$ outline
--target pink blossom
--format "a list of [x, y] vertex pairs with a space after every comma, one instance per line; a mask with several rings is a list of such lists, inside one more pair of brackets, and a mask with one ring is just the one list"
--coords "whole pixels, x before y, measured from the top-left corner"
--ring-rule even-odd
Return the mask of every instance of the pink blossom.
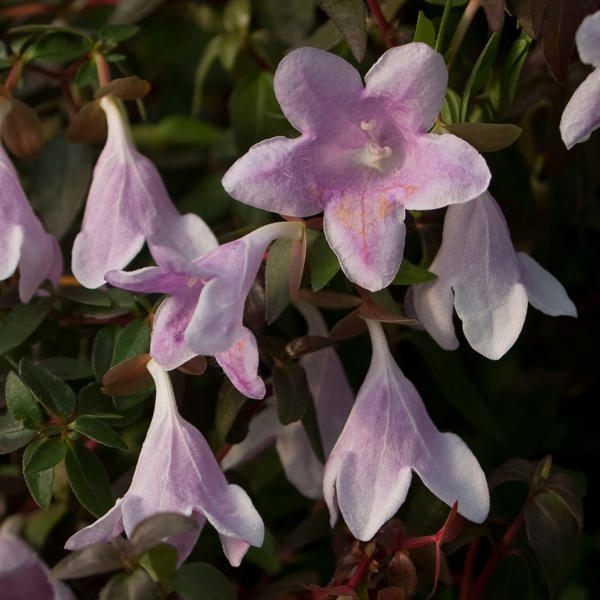
[[[44, 280], [50, 280], [54, 285], [58, 284], [62, 272], [63, 264], [60, 248], [55, 238], [47, 233], [33, 211], [23, 191], [16, 171], [4, 148], [0, 144], [0, 225], [2, 229], [0, 237], [0, 281], [7, 279], [19, 268], [19, 297], [22, 302], [28, 302], [36, 292]], [[0, 97], [0, 128], [11, 107], [10, 101]]]
[[232, 565], [238, 566], [250, 545], [259, 546], [263, 543], [264, 525], [246, 492], [238, 486], [227, 482], [208, 444], [200, 432], [179, 415], [168, 373], [151, 359], [147, 367], [156, 384], [156, 403], [153, 417], [140, 453], [137, 466], [129, 489], [104, 516], [91, 525], [73, 535], [67, 542], [65, 548], [72, 550], [112, 539], [125, 531], [128, 536], [141, 521], [156, 513], [170, 512], [193, 516], [199, 525], [195, 531], [183, 533], [165, 540], [177, 548], [179, 563], [183, 562], [194, 546], [204, 524], [208, 520], [218, 532], [225, 554]]
[[[306, 497], [316, 499], [322, 496], [323, 465], [313, 451], [303, 425], [299, 421], [284, 426], [279, 421], [274, 397], [269, 398], [263, 410], [252, 419], [247, 437], [232, 448], [221, 463], [224, 470], [230, 469], [251, 459], [274, 441], [287, 479]], [[326, 348], [300, 358], [300, 363], [305, 370], [315, 409], [320, 437], [325, 457], [329, 455], [354, 403], [354, 394], [348, 382], [340, 360], [333, 348]], [[324, 319], [315, 307], [304, 302], [296, 302], [295, 306], [304, 316], [308, 324], [308, 335], [327, 337], [328, 333]]]
[[330, 511], [332, 526], [340, 511], [353, 536], [364, 541], [371, 539], [382, 525], [393, 516], [405, 500], [414, 470], [429, 490], [449, 506], [458, 501], [458, 512], [466, 518], [479, 523], [485, 519], [489, 510], [489, 494], [485, 476], [474, 455], [460, 438], [452, 433], [440, 433], [432, 422], [415, 387], [403, 374], [391, 355], [382, 327], [378, 322], [367, 320], [373, 347], [373, 353], [370, 367], [345, 426], [326, 463], [324, 478], [324, 496]]
[[265, 395], [264, 383], [257, 374], [259, 359], [255, 337], [243, 324], [243, 313], [245, 300], [255, 279], [266, 249], [273, 240], [279, 237], [300, 239], [304, 233], [301, 223], [285, 223], [281, 222], [264, 226], [237, 240], [220, 246], [189, 261], [159, 263], [159, 267], [150, 267], [131, 272], [113, 271], [106, 274], [106, 278], [112, 285], [139, 292], [158, 292], [170, 295], [161, 305], [155, 316], [150, 351], [154, 359], [166, 369], [174, 369], [196, 355], [213, 355], [236, 387], [248, 397], [261, 398]]
[[180, 215], [170, 199], [158, 172], [152, 163], [135, 149], [128, 133], [127, 127], [116, 100], [110, 97], [103, 97], [100, 103], [108, 122], [108, 135], [106, 143], [95, 167], [81, 230], [74, 242], [72, 261], [73, 274], [85, 287], [96, 288], [106, 283], [104, 276], [107, 271], [124, 268], [139, 252], [146, 241], [155, 261], [173, 266], [194, 258], [217, 245], [216, 239], [206, 224], [195, 214]]
[[566, 107], [561, 118], [560, 127], [561, 136], [568, 149], [581, 142], [588, 140], [594, 130], [600, 126], [600, 10], [584, 19], [576, 34], [576, 42], [580, 58], [583, 63], [592, 65], [594, 69], [581, 84], [574, 93]]
[[442, 56], [424, 44], [414, 43], [387, 50], [367, 74], [364, 87], [358, 71], [340, 57], [314, 48], [301, 48], [291, 52], [280, 62], [275, 75], [275, 92], [286, 117], [302, 135], [294, 139], [276, 137], [256, 144], [230, 168], [223, 178], [223, 186], [237, 200], [266, 210], [303, 217], [324, 211], [325, 235], [349, 279], [372, 291], [380, 290], [392, 281], [402, 260], [405, 234], [404, 217], [406, 209], [427, 210], [467, 201], [486, 191], [490, 178], [490, 172], [483, 158], [468, 144], [455, 136], [427, 133], [434, 123], [444, 99], [448, 75]]
[[562, 285], [527, 254], [514, 252], [507, 224], [499, 206], [488, 192], [466, 204], [449, 207], [445, 219], [442, 245], [429, 269], [438, 276], [435, 280], [411, 287], [409, 303], [427, 331], [445, 350], [459, 347], [453, 324], [453, 305], [462, 323], [466, 339], [475, 350], [490, 359], [497, 359], [504, 355], [516, 341], [524, 324], [528, 303], [546, 314], [553, 316], [563, 315], [576, 316], [577, 311]]

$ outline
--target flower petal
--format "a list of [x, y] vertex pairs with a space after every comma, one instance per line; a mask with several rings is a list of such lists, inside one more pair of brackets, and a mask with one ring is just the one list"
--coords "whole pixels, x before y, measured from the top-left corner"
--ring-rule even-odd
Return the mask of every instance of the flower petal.
[[577, 317], [577, 309], [571, 300], [562, 284], [551, 274], [542, 267], [533, 259], [525, 253], [516, 253], [523, 269], [524, 282], [527, 292], [529, 302], [533, 307], [550, 316], [559, 316], [564, 315], [573, 317]]
[[575, 38], [579, 55], [582, 62], [598, 67], [600, 66], [600, 11], [597, 11], [584, 19], [579, 27]]
[[21, 249], [21, 256], [19, 264], [19, 296], [22, 302], [28, 302], [38, 289], [44, 280], [49, 279], [53, 270], [56, 270], [56, 240], [44, 231], [41, 225], [37, 220], [30, 222], [30, 226], [25, 228], [26, 240]]
[[294, 139], [277, 137], [265, 140], [251, 147], [248, 152], [236, 161], [225, 174], [222, 180], [223, 187], [232, 197], [246, 204], [270, 211], [293, 216], [308, 216], [322, 211], [321, 192], [310, 173], [304, 166], [312, 161], [313, 142], [305, 136]]
[[216, 353], [215, 358], [235, 387], [244, 395], [250, 398], [259, 399], [263, 398], [266, 393], [264, 382], [258, 375], [259, 355], [255, 337], [249, 330], [245, 329], [245, 335], [225, 352]]
[[440, 208], [452, 204], [467, 202], [484, 192], [490, 183], [491, 175], [485, 160], [475, 149], [462, 139], [450, 134], [438, 135], [434, 133], [415, 137], [410, 143], [411, 147], [404, 164], [398, 175], [398, 191], [402, 192], [401, 201], [405, 208], [413, 210], [427, 210]]
[[329, 127], [332, 119], [338, 123], [345, 109], [353, 103], [363, 90], [362, 82], [358, 71], [347, 61], [334, 54], [313, 47], [302, 47], [291, 52], [278, 64], [274, 80], [275, 93], [284, 113], [292, 125], [302, 133], [317, 132], [323, 127]]
[[67, 540], [64, 547], [69, 550], [77, 550], [93, 544], [105, 542], [119, 535], [124, 529], [122, 521], [122, 498], [119, 498], [110, 510], [90, 525], [78, 531]]
[[0, 263], [0, 282], [13, 275], [17, 268], [20, 258], [21, 250], [24, 239], [24, 234], [22, 226], [14, 224], [11, 225], [7, 220], [3, 219], [3, 230], [0, 236], [0, 255], [2, 259]]
[[189, 278], [178, 273], [166, 272], [162, 269], [158, 267], [146, 267], [133, 271], [112, 270], [106, 273], [105, 276], [107, 282], [114, 286], [136, 292], [149, 293], [158, 293], [175, 294], [190, 287], [185, 284]]
[[562, 139], [566, 147], [570, 149], [575, 145], [589, 139], [591, 135], [600, 125], [600, 68], [596, 68], [581, 84], [576, 90], [566, 106], [561, 118], [560, 129]]
[[392, 281], [398, 270], [402, 258], [405, 238], [404, 209], [396, 204], [392, 198], [384, 193], [374, 193], [366, 186], [362, 191], [349, 191], [334, 198], [326, 206], [324, 217], [324, 231], [329, 244], [339, 258], [342, 269], [350, 280], [371, 291], [376, 291], [385, 287]]
[[400, 125], [424, 134], [433, 124], [443, 103], [447, 87], [448, 73], [443, 57], [424, 43], [410, 43], [387, 50], [371, 68], [365, 77], [367, 96], [380, 98], [389, 115]]

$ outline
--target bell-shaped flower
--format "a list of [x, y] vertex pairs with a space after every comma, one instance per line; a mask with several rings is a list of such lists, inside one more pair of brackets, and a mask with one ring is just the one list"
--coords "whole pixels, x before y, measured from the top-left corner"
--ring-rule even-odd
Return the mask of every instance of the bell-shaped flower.
[[561, 283], [525, 253], [515, 253], [506, 221], [497, 203], [488, 192], [477, 199], [465, 204], [449, 207], [445, 218], [442, 244], [429, 269], [438, 276], [435, 280], [414, 286], [409, 290], [408, 306], [439, 345], [448, 350], [456, 349], [459, 343], [453, 326], [453, 305], [462, 323], [463, 331], [468, 342], [476, 351], [490, 359], [498, 359], [508, 351], [518, 338], [525, 320], [528, 304], [551, 316], [566, 315], [576, 317], [577, 311]]
[[178, 265], [182, 261], [191, 260], [217, 245], [215, 237], [201, 218], [193, 214], [180, 215], [169, 197], [159, 173], [153, 163], [136, 150], [130, 138], [127, 126], [116, 99], [106, 95], [99, 102], [107, 117], [108, 135], [106, 143], [96, 164], [88, 197], [81, 230], [74, 242], [72, 258], [72, 271], [81, 284], [89, 288], [97, 288], [105, 283], [105, 272], [123, 268], [139, 253], [145, 241], [157, 263]]
[[237, 389], [248, 397], [261, 398], [265, 395], [265, 385], [258, 375], [259, 356], [255, 337], [243, 324], [244, 303], [258, 272], [265, 252], [270, 243], [277, 238], [302, 239], [303, 225], [297, 222], [280, 222], [264, 226], [241, 238], [218, 247], [187, 262], [181, 261], [176, 265], [158, 262], [160, 266], [144, 268], [133, 272], [114, 271], [107, 273], [106, 278], [112, 285], [138, 292], [164, 293], [170, 295], [161, 305], [155, 316], [152, 335], [150, 353], [157, 362], [166, 369], [176, 368], [196, 355], [213, 355]]
[[[0, 143], [0, 281], [7, 279], [19, 268], [19, 297], [22, 302], [28, 302], [36, 292], [44, 280], [49, 280], [56, 286], [62, 273], [63, 264], [61, 251], [56, 239], [47, 233], [33, 211], [21, 186], [18, 175], [7, 153]], [[0, 97], [0, 130], [5, 117], [11, 109], [10, 100]]]
[[8, 533], [0, 533], [0, 598], [15, 600], [75, 600], [75, 596], [65, 584], [52, 578], [47, 567], [36, 553], [25, 543], [20, 539]]
[[218, 532], [225, 554], [232, 565], [239, 565], [249, 546], [262, 546], [265, 526], [246, 492], [238, 486], [228, 483], [205, 439], [199, 431], [179, 415], [168, 373], [151, 359], [147, 367], [156, 384], [156, 402], [153, 417], [140, 453], [131, 484], [125, 495], [116, 502], [115, 506], [93, 524], [79, 531], [68, 540], [65, 547], [72, 550], [112, 539], [124, 531], [129, 536], [138, 524], [155, 513], [170, 512], [194, 517], [198, 524], [197, 530], [176, 535], [164, 540], [178, 549], [178, 563], [183, 562], [194, 546], [204, 524], [208, 520]]
[[373, 292], [387, 286], [395, 276], [402, 259], [405, 235], [404, 215], [407, 209], [428, 210], [472, 199], [487, 189], [491, 174], [482, 156], [466, 142], [450, 134], [442, 135], [427, 133], [434, 123], [444, 100], [448, 75], [443, 57], [424, 44], [411, 43], [386, 51], [365, 76], [365, 87], [356, 69], [340, 57], [314, 48], [300, 48], [289, 53], [280, 63], [275, 74], [275, 93], [284, 113], [290, 122], [302, 135], [296, 138], [275, 137], [256, 144], [230, 168], [223, 178], [223, 186], [234, 198], [250, 205], [284, 214], [303, 217], [324, 211], [324, 232], [348, 279]]
[[403, 374], [391, 355], [382, 327], [378, 322], [367, 320], [373, 351], [370, 367], [345, 426], [326, 463], [324, 478], [324, 497], [330, 511], [332, 526], [340, 511], [353, 536], [364, 541], [370, 540], [381, 526], [394, 515], [405, 500], [414, 470], [429, 490], [449, 506], [458, 503], [458, 512], [466, 518], [478, 523], [484, 522], [489, 510], [489, 493], [485, 476], [476, 458], [463, 441], [453, 433], [441, 433], [432, 422], [415, 387]]
[[588, 140], [594, 130], [600, 126], [600, 10], [584, 19], [576, 34], [576, 42], [580, 58], [583, 63], [592, 65], [594, 69], [580, 85], [574, 93], [564, 110], [560, 124], [560, 130], [563, 141], [568, 149], [581, 142]]
[[[274, 397], [265, 401], [265, 409], [252, 418], [247, 436], [242, 442], [233, 446], [220, 464], [224, 470], [233, 468], [251, 459], [274, 441], [287, 479], [306, 497], [316, 499], [322, 496], [323, 465], [314, 453], [303, 425], [299, 421], [284, 426], [279, 422]], [[333, 348], [326, 348], [301, 357], [300, 363], [305, 370], [309, 387], [314, 403], [318, 428], [324, 455], [328, 456], [343, 427], [354, 402], [354, 394], [347, 380], [341, 361]], [[298, 301], [294, 304], [308, 322], [308, 335], [327, 337], [328, 333], [324, 319], [315, 307], [305, 302]]]

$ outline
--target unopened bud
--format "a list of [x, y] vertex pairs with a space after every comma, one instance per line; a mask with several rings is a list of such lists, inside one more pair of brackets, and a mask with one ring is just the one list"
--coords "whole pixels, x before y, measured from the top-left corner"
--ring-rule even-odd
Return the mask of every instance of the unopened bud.
[[150, 84], [147, 81], [135, 76], [120, 78], [114, 79], [107, 84], [97, 89], [94, 95], [96, 99], [109, 95], [114, 96], [123, 100], [136, 100], [141, 98], [148, 94], [151, 88]]
[[106, 116], [101, 106], [99, 100], [95, 100], [83, 106], [77, 113], [71, 122], [67, 132], [67, 137], [70, 142], [91, 144], [99, 142], [105, 139], [107, 134], [107, 125]]

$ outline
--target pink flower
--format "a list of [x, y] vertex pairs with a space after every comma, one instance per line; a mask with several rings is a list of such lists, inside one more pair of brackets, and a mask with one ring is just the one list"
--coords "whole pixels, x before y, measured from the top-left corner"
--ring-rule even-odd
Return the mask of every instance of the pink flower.
[[152, 163], [134, 148], [116, 100], [107, 96], [100, 101], [108, 122], [108, 135], [106, 143], [96, 165], [83, 220], [82, 228], [75, 240], [73, 248], [72, 266], [73, 274], [85, 287], [96, 288], [105, 283], [104, 275], [108, 271], [125, 267], [139, 252], [146, 241], [154, 258], [158, 262], [175, 266], [184, 261], [190, 260], [217, 245], [216, 239], [206, 224], [195, 214], [180, 215], [170, 199], [158, 172]]
[[588, 140], [594, 130], [600, 126], [600, 10], [584, 19], [576, 34], [576, 42], [580, 58], [583, 63], [590, 64], [595, 68], [581, 84], [572, 96], [563, 113], [560, 124], [561, 137], [568, 149], [581, 142]]
[[233, 566], [238, 566], [250, 545], [259, 546], [263, 543], [264, 525], [246, 492], [238, 486], [227, 482], [206, 441], [200, 432], [179, 415], [168, 373], [151, 359], [147, 367], [156, 384], [156, 403], [153, 417], [142, 447], [132, 482], [126, 494], [116, 502], [115, 506], [93, 524], [73, 535], [64, 546], [72, 551], [92, 544], [108, 541], [125, 531], [128, 536], [139, 523], [155, 513], [172, 512], [196, 517], [198, 529], [164, 540], [178, 549], [178, 562], [182, 563], [191, 551], [207, 519], [219, 533], [225, 555]]
[[413, 43], [387, 50], [367, 74], [364, 88], [358, 71], [340, 57], [314, 48], [301, 48], [291, 52], [282, 60], [275, 74], [275, 92], [286, 117], [302, 135], [294, 139], [276, 137], [256, 144], [230, 168], [223, 178], [223, 186], [234, 198], [250, 205], [285, 214], [303, 217], [324, 211], [324, 232], [349, 279], [372, 291], [380, 290], [392, 281], [402, 260], [405, 234], [404, 217], [406, 209], [426, 210], [466, 201], [486, 191], [491, 175], [484, 160], [470, 145], [455, 136], [426, 133], [434, 123], [445, 96], [448, 75], [442, 56], [424, 44]]
[[34, 551], [20, 539], [10, 534], [2, 533], [0, 537], [0, 598], [16, 600], [22, 599], [41, 600], [75, 600], [75, 596], [67, 586], [60, 581], [51, 579], [48, 568]]
[[106, 279], [113, 285], [137, 292], [157, 292], [169, 294], [155, 315], [150, 352], [154, 359], [166, 369], [174, 369], [196, 355], [214, 356], [234, 385], [247, 397], [262, 398], [265, 393], [264, 383], [257, 374], [259, 359], [255, 337], [243, 324], [244, 304], [269, 244], [278, 237], [301, 239], [304, 227], [299, 223], [280, 222], [264, 226], [239, 239], [216, 248], [190, 261], [158, 263], [159, 267], [150, 267], [131, 272], [113, 271], [106, 274]]
[[371, 539], [382, 525], [393, 516], [405, 500], [414, 470], [429, 490], [449, 506], [458, 501], [458, 512], [466, 518], [479, 523], [485, 519], [489, 510], [489, 494], [485, 476], [475, 457], [463, 441], [456, 434], [439, 432], [429, 417], [417, 391], [393, 360], [381, 324], [367, 320], [373, 347], [371, 365], [346, 424], [326, 463], [324, 478], [324, 496], [330, 511], [332, 526], [337, 519], [339, 509], [353, 536], [364, 541]]
[[[16, 171], [4, 148], [0, 144], [0, 225], [1, 229], [0, 242], [0, 281], [7, 279], [19, 268], [19, 297], [22, 302], [28, 302], [36, 292], [44, 280], [49, 280], [56, 286], [62, 273], [63, 263], [60, 248], [55, 238], [47, 233], [33, 211], [23, 191]], [[11, 107], [10, 101], [0, 97], [0, 128]]]
[[[302, 423], [296, 422], [284, 426], [279, 422], [274, 397], [266, 401], [266, 407], [252, 419], [247, 437], [243, 441], [232, 448], [221, 463], [223, 469], [228, 470], [251, 459], [274, 441], [287, 479], [306, 497], [316, 499], [322, 496], [323, 465], [313, 451]], [[342, 364], [333, 348], [326, 348], [300, 358], [300, 363], [305, 369], [309, 386], [315, 407], [319, 432], [324, 453], [327, 457], [334, 445], [354, 402], [354, 395], [345, 375]], [[304, 302], [296, 302], [295, 305], [305, 318], [308, 324], [308, 335], [327, 337], [328, 333], [325, 322], [318, 310], [313, 306]]]
[[427, 283], [413, 286], [409, 291], [409, 301], [422, 324], [439, 345], [450, 350], [459, 347], [453, 324], [453, 305], [462, 323], [466, 339], [475, 350], [490, 359], [497, 359], [504, 355], [516, 341], [524, 324], [528, 303], [550, 316], [566, 315], [576, 317], [577, 311], [562, 285], [526, 253], [515, 253], [506, 222], [498, 205], [488, 192], [477, 199], [462, 205], [449, 207], [445, 219], [442, 244], [429, 270], [438, 275], [437, 279]]

